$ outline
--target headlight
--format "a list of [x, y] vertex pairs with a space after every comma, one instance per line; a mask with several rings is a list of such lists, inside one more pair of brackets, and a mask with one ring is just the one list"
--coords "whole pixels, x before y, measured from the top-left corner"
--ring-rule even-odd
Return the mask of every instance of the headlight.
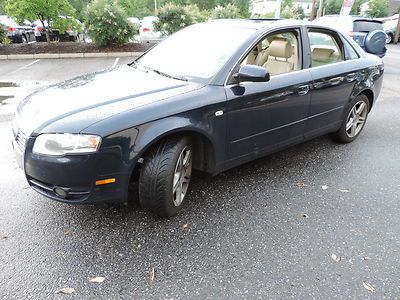
[[35, 141], [33, 149], [33, 153], [49, 155], [60, 156], [66, 154], [89, 153], [97, 151], [100, 145], [101, 137], [95, 135], [73, 134], [42, 134], [37, 137]]

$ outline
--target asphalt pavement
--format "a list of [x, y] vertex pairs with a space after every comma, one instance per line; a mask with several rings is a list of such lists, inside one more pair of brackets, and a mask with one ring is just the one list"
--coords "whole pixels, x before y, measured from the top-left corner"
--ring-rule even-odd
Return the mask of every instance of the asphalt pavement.
[[[390, 46], [385, 62], [385, 74], [383, 90], [370, 115], [364, 131], [354, 143], [345, 145], [334, 143], [327, 135], [212, 177], [196, 173], [182, 212], [170, 220], [160, 219], [140, 209], [121, 206], [71, 206], [46, 199], [30, 189], [21, 171], [17, 167], [11, 150], [9, 118], [0, 119], [0, 208], [0, 298], [6, 299], [263, 299], [400, 299], [400, 108], [399, 97], [400, 67], [400, 46]], [[38, 61], [28, 67], [29, 61], [0, 61], [0, 82], [53, 82], [99, 68], [110, 68], [116, 59]], [[54, 293], [63, 288], [74, 288], [73, 294]], [[104, 277], [104, 282], [89, 282], [93, 277]], [[15, 86], [16, 93], [33, 89]], [[13, 105], [14, 97], [2, 106]]]

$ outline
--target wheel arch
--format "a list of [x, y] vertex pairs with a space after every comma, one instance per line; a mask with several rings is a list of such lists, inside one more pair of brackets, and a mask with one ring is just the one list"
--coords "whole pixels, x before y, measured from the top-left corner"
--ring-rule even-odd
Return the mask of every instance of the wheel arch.
[[370, 89], [365, 89], [363, 90], [359, 93], [358, 93], [356, 97], [360, 95], [364, 95], [368, 98], [369, 104], [369, 110], [370, 112], [374, 103], [374, 92]]
[[174, 117], [168, 120], [156, 121], [155, 124], [149, 124], [138, 127], [138, 135], [135, 142], [135, 152], [137, 153], [136, 157], [143, 158], [148, 150], [162, 140], [169, 137], [176, 136], [182, 136], [186, 135], [190, 136], [193, 142], [194, 154], [194, 168], [201, 171], [209, 173], [213, 173], [216, 165], [216, 149], [214, 141], [207, 129], [195, 126], [188, 120]]

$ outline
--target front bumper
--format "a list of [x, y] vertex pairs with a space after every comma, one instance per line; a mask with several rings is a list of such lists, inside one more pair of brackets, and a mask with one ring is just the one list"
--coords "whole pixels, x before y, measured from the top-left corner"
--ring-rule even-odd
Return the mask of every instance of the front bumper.
[[[111, 203], [127, 201], [130, 176], [129, 168], [125, 168], [122, 163], [120, 148], [110, 148], [101, 150], [96, 153], [77, 155], [54, 156], [40, 155], [33, 153], [32, 151], [35, 138], [30, 137], [26, 139], [25, 148], [21, 148], [16, 141], [12, 141], [17, 161], [24, 171], [29, 185], [37, 192], [51, 199], [65, 203], [76, 204], [86, 204], [102, 202], [107, 202]], [[96, 186], [96, 181], [110, 178], [115, 178], [115, 182], [108, 184]], [[60, 195], [60, 191], [66, 194]]]

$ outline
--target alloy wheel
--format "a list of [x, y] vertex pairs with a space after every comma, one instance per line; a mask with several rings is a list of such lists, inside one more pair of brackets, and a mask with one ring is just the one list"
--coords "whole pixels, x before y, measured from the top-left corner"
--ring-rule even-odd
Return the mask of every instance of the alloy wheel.
[[366, 121], [368, 110], [367, 104], [363, 101], [358, 101], [353, 107], [350, 111], [346, 121], [346, 133], [349, 138], [353, 138], [359, 134], [363, 127]]
[[181, 205], [187, 192], [190, 180], [192, 169], [192, 152], [190, 147], [186, 146], [181, 152], [177, 161], [174, 174], [173, 181], [173, 204], [177, 207]]

